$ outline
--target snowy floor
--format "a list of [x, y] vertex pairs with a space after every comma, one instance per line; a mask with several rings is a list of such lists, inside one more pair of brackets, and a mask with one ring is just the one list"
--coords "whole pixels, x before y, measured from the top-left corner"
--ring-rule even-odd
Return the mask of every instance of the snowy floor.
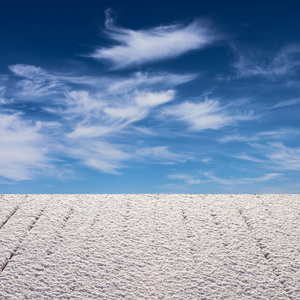
[[0, 199], [0, 299], [186, 299], [236, 299], [240, 300], [247, 299], [300, 299], [300, 195], [2, 195]]

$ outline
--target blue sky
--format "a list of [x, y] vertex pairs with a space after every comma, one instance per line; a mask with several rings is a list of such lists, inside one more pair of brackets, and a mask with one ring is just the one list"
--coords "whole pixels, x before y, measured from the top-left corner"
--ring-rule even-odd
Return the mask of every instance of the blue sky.
[[30, 1], [2, 0], [0, 12], [0, 189], [2, 193], [300, 193], [300, 36], [299, 1], [209, 1], [152, 1], [146, 4], [139, 1]]

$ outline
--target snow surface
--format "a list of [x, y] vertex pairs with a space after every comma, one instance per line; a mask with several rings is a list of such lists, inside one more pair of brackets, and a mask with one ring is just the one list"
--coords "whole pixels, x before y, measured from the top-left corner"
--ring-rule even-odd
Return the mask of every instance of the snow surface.
[[300, 195], [0, 195], [0, 299], [181, 299], [296, 299], [300, 299]]

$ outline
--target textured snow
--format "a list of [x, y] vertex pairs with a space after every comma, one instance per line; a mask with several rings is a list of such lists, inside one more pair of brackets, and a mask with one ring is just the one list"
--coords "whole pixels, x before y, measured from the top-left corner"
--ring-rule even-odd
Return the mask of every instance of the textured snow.
[[300, 195], [0, 195], [0, 299], [183, 299], [296, 299], [300, 299]]

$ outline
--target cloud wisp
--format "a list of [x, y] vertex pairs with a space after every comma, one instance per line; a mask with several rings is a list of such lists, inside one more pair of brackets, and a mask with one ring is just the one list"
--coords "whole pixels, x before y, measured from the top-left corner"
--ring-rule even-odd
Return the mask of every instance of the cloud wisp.
[[287, 101], [282, 101], [278, 103], [273, 106], [269, 107], [269, 109], [272, 109], [288, 106], [300, 104], [300, 98], [294, 98], [296, 99], [285, 100]]
[[300, 148], [294, 147], [289, 147], [280, 142], [272, 142], [265, 144], [254, 143], [250, 143], [251, 146], [258, 151], [259, 156], [245, 154], [237, 155], [236, 158], [237, 158], [254, 162], [259, 163], [261, 167], [266, 167], [270, 169], [285, 171], [300, 171]]
[[229, 126], [237, 125], [236, 124], [241, 121], [248, 121], [254, 119], [252, 111], [243, 114], [237, 113], [233, 113], [226, 107], [221, 107], [218, 100], [210, 100], [206, 99], [206, 100], [199, 102], [192, 102], [188, 101], [175, 105], [164, 108], [162, 112], [162, 117], [168, 117], [174, 120], [178, 120], [187, 123], [190, 131], [199, 131], [209, 129], [217, 130]]
[[276, 130], [259, 132], [251, 135], [247, 134], [242, 135], [240, 134], [233, 134], [224, 136], [218, 139], [218, 141], [222, 143], [237, 142], [255, 142], [261, 140], [273, 140], [273, 141], [279, 138], [282, 139], [287, 139], [295, 136], [300, 134], [300, 130], [295, 129], [291, 128], [284, 128]]
[[168, 175], [168, 178], [172, 180], [180, 180], [185, 182], [185, 184], [190, 185], [196, 185], [203, 184], [209, 182], [214, 182], [221, 185], [231, 186], [236, 185], [241, 185], [250, 184], [272, 180], [278, 177], [284, 175], [281, 173], [269, 173], [259, 177], [254, 177], [234, 178], [226, 179], [215, 176], [212, 172], [200, 172], [203, 178], [198, 178], [197, 176], [185, 173], [184, 174], [176, 173]]
[[[193, 74], [174, 74], [165, 72], [155, 73], [134, 73], [127, 76], [102, 76], [98, 77], [77, 75], [73, 73], [51, 72], [36, 66], [19, 64], [10, 66], [13, 84], [18, 89], [11, 89], [10, 94], [14, 96], [17, 106], [12, 105], [10, 114], [4, 115], [8, 118], [14, 118], [14, 124], [24, 124], [18, 127], [20, 137], [24, 131], [24, 137], [26, 137], [27, 128], [32, 127], [32, 140], [28, 141], [28, 152], [32, 150], [41, 151], [35, 155], [36, 160], [27, 159], [27, 164], [18, 164], [20, 171], [9, 174], [2, 161], [2, 177], [18, 180], [28, 179], [35, 175], [34, 168], [50, 167], [51, 163], [49, 158], [51, 155], [62, 160], [75, 159], [80, 164], [111, 174], [121, 174], [121, 169], [126, 168], [129, 162], [139, 161], [144, 163], [150, 161], [160, 164], [167, 164], [182, 163], [193, 158], [192, 157], [174, 152], [164, 145], [153, 146], [129, 144], [126, 140], [126, 136], [130, 137], [132, 132], [135, 136], [156, 135], [158, 133], [150, 128], [136, 123], [145, 119], [159, 107], [174, 100], [176, 95], [176, 86], [195, 79], [197, 75]], [[16, 114], [20, 97], [24, 101], [37, 103], [47, 116], [51, 115], [52, 122], [38, 121], [39, 127], [35, 127], [25, 120], [26, 110], [24, 110], [24, 115]], [[0, 130], [4, 144], [8, 142], [7, 128], [2, 126]], [[55, 148], [47, 147], [46, 136], [55, 144]], [[19, 153], [15, 153], [14, 158], [7, 162], [11, 165], [18, 160]], [[122, 142], [110, 142], [116, 137], [122, 137]], [[5, 87], [1, 87], [1, 98], [4, 98]], [[9, 143], [10, 148], [23, 149]], [[44, 141], [44, 148], [37, 142]], [[39, 132], [43, 126], [44, 135]], [[7, 100], [3, 101], [3, 105], [8, 104]], [[26, 89], [27, 84], [32, 89]]]
[[105, 32], [109, 38], [119, 44], [108, 48], [100, 48], [88, 56], [99, 60], [111, 62], [113, 69], [123, 69], [161, 60], [170, 59], [175, 58], [188, 52], [206, 47], [216, 41], [221, 39], [221, 36], [216, 33], [208, 23], [197, 21], [192, 22], [188, 25], [176, 24], [165, 26], [160, 26], [144, 30], [133, 30], [117, 26], [111, 16], [111, 10], [106, 10]]
[[32, 178], [32, 175], [51, 168], [50, 159], [48, 154], [49, 148], [48, 150], [49, 141], [47, 141], [47, 137], [40, 132], [43, 125], [41, 122], [37, 122], [27, 121], [21, 118], [20, 114], [0, 114], [0, 176], [9, 179], [17, 181], [22, 180], [27, 180]]
[[267, 58], [259, 58], [260, 55], [254, 55], [254, 53], [247, 54], [239, 50], [234, 49], [238, 56], [238, 60], [233, 64], [236, 74], [236, 78], [241, 78], [262, 77], [274, 80], [279, 77], [285, 76], [286, 75], [290, 76], [295, 75], [299, 71], [300, 65], [300, 45], [296, 44], [292, 44], [284, 47], [274, 55], [272, 55]]

